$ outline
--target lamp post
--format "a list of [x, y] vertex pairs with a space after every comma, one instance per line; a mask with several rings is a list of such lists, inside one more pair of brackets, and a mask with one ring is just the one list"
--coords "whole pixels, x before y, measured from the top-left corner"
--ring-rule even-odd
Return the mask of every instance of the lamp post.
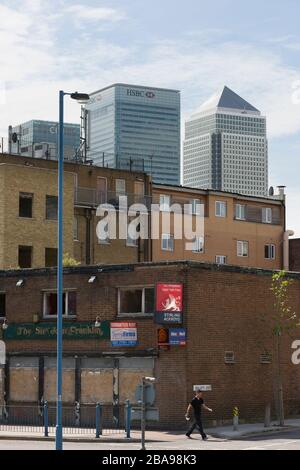
[[63, 303], [63, 178], [64, 146], [64, 96], [68, 95], [79, 102], [83, 103], [89, 101], [89, 95], [77, 92], [73, 93], [67, 93], [61, 90], [59, 93], [59, 123], [58, 146], [58, 249], [57, 272], [57, 377], [56, 416], [56, 450], [62, 450], [62, 381], [62, 325]]

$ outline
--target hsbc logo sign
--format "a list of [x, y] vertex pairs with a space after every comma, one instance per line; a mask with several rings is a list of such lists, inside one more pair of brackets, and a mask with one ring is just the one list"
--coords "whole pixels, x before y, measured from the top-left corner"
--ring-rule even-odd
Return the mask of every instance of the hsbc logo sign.
[[148, 91], [132, 89], [127, 89], [127, 93], [126, 91], [127, 96], [141, 97], [145, 97], [151, 99], [152, 99], [155, 97], [155, 93], [152, 91]]

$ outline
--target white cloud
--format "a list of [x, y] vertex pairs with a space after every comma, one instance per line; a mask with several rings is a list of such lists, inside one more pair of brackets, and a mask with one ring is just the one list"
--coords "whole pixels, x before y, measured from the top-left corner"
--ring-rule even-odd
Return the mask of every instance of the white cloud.
[[76, 18], [80, 20], [84, 20], [89, 22], [106, 21], [111, 21], [113, 22], [122, 20], [125, 16], [121, 12], [117, 10], [112, 8], [100, 7], [91, 7], [87, 5], [81, 4], [77, 4], [69, 7], [65, 8], [65, 12], [68, 13], [73, 14]]

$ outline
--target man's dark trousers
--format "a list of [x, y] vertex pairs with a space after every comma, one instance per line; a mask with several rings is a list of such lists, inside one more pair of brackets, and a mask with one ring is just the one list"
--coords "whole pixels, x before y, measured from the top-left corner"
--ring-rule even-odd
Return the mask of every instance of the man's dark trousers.
[[204, 433], [201, 416], [195, 416], [194, 421], [190, 428], [186, 434], [188, 436], [190, 436], [196, 427], [198, 427], [200, 433], [203, 439], [206, 438], [206, 434]]

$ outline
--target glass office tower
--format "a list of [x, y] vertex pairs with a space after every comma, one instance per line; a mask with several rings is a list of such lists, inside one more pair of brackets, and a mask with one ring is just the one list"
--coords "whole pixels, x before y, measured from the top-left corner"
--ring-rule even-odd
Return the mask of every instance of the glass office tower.
[[266, 133], [266, 118], [254, 107], [227, 87], [225, 87], [220, 95], [215, 96], [204, 104], [197, 113], [187, 120], [185, 127], [185, 138], [183, 152], [183, 175], [184, 185], [199, 188], [221, 190], [256, 196], [266, 196], [268, 191], [268, 147]]
[[90, 102], [85, 107], [87, 114], [86, 121], [87, 159], [93, 160], [94, 164], [108, 166], [114, 168], [128, 169], [144, 171], [152, 175], [154, 181], [167, 184], [180, 184], [180, 93], [176, 90], [154, 88], [123, 84], [115, 84], [91, 94]]
[[[9, 150], [11, 153], [40, 158], [57, 159], [58, 147], [58, 123], [52, 121], [32, 120], [16, 126], [9, 128]], [[64, 155], [65, 159], [73, 159], [80, 146], [80, 124], [64, 123]]]

